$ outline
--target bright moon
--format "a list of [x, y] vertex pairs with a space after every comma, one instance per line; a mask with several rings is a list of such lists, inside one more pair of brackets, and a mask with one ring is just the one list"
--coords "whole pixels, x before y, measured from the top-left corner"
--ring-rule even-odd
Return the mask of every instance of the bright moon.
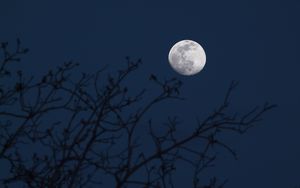
[[168, 58], [170, 64], [173, 69], [180, 74], [188, 76], [197, 74], [198, 73], [204, 68], [206, 61], [206, 55], [204, 50], [201, 45], [194, 41], [190, 40], [184, 40], [177, 42], [171, 49], [169, 53]]

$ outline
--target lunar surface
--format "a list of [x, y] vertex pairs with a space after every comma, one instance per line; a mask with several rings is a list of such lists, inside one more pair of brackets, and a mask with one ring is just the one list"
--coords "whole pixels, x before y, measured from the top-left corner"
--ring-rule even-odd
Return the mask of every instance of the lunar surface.
[[206, 61], [206, 55], [204, 50], [201, 45], [194, 41], [190, 40], [183, 40], [178, 42], [171, 48], [171, 49], [168, 56], [169, 62], [172, 68], [177, 72], [182, 75], [191, 76], [189, 75], [194, 75], [198, 73], [204, 68]]

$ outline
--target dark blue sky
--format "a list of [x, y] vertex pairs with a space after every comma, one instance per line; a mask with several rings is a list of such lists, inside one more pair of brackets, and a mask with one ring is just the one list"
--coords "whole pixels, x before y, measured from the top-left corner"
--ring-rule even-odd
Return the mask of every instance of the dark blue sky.
[[[229, 178], [228, 187], [244, 188], [263, 187], [275, 188], [286, 187], [293, 187], [300, 184], [299, 176], [300, 172], [300, 126], [299, 122], [300, 90], [299, 84], [300, 78], [300, 46], [300, 2], [296, 0], [259, 0], [171, 1], [111, 1], [107, 3], [103, 1], [42, 1], [38, 0], [24, 1], [9, 0], [11, 1], [0, 1], [0, 41], [8, 41], [13, 43], [17, 37], [21, 38], [25, 46], [31, 49], [29, 54], [25, 56], [20, 67], [37, 75], [44, 73], [47, 69], [55, 67], [65, 61], [74, 60], [82, 63], [82, 69], [89, 71], [101, 68], [105, 64], [109, 64], [113, 67], [120, 67], [127, 55], [133, 58], [142, 58], [144, 62], [142, 67], [131, 84], [138, 85], [139, 80], [146, 80], [150, 73], [155, 73], [158, 77], [165, 78], [177, 76], [184, 82], [183, 95], [188, 99], [184, 102], [164, 105], [164, 109], [156, 109], [162, 111], [165, 116], [176, 114], [183, 119], [188, 119], [186, 126], [197, 116], [204, 117], [223, 99], [224, 93], [231, 80], [240, 80], [240, 85], [234, 96], [235, 101], [234, 110], [239, 111], [268, 101], [278, 104], [278, 108], [266, 115], [264, 121], [245, 135], [229, 139], [239, 154], [239, 160], [235, 161], [228, 155], [221, 155], [214, 172], [221, 177]], [[202, 44], [207, 54], [207, 65], [201, 73], [192, 77], [185, 77], [177, 75], [169, 66], [167, 60], [168, 51], [175, 42], [184, 39], [192, 39]]]

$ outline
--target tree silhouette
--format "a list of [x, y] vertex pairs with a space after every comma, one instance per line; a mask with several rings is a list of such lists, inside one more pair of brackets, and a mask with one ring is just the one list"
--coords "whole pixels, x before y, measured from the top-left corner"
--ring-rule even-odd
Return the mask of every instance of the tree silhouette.
[[136, 61], [126, 58], [126, 67], [104, 78], [105, 67], [92, 74], [83, 74], [77, 77], [71, 74], [79, 64], [68, 62], [39, 78], [29, 77], [24, 76], [22, 71], [11, 71], [10, 64], [20, 61], [20, 57], [29, 51], [21, 47], [21, 42], [17, 40], [16, 51], [9, 50], [8, 43], [1, 43], [2, 58], [0, 68], [0, 162], [7, 165], [0, 171], [5, 171], [5, 175], [0, 179], [2, 186], [9, 187], [16, 185], [28, 187], [84, 187], [113, 185], [117, 188], [133, 187], [156, 188], [176, 187], [172, 178], [180, 161], [190, 166], [186, 169], [193, 171], [194, 175], [191, 179], [194, 188], [210, 188], [223, 187], [227, 181], [219, 183], [216, 178], [211, 178], [208, 183], [200, 181], [200, 176], [204, 170], [212, 166], [216, 158], [216, 148], [223, 147], [236, 158], [236, 153], [221, 139], [221, 135], [231, 132], [242, 134], [261, 120], [264, 113], [275, 107], [275, 105], [266, 104], [261, 107], [256, 107], [240, 116], [228, 112], [231, 93], [238, 86], [237, 82], [231, 82], [222, 104], [205, 119], [197, 122], [195, 129], [184, 135], [178, 133], [177, 126], [181, 123], [177, 117], [169, 117], [163, 126], [153, 122], [152, 118], [147, 118], [146, 113], [155, 105], [167, 100], [182, 100], [180, 93], [182, 82], [176, 78], [161, 80], [154, 75], [150, 75], [149, 81], [157, 86], [157, 95], [149, 99], [145, 96], [149, 90], [143, 89], [136, 93], [131, 92], [126, 85], [126, 80], [141, 64], [141, 60]]

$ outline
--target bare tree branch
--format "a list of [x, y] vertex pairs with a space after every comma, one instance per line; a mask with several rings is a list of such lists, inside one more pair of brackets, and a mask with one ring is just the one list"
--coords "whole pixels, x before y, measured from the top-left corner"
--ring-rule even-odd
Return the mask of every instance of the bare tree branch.
[[[184, 162], [194, 174], [191, 180], [194, 188], [223, 188], [227, 180], [220, 183], [214, 177], [210, 179], [208, 184], [201, 182], [200, 177], [206, 169], [212, 167], [216, 158], [216, 149], [223, 148], [237, 158], [236, 152], [226, 143], [221, 139], [221, 135], [231, 132], [242, 134], [262, 120], [264, 114], [276, 106], [267, 103], [262, 106], [255, 107], [249, 111], [239, 115], [229, 113], [231, 94], [238, 84], [235, 80], [230, 85], [220, 106], [205, 119], [197, 121], [196, 128], [189, 133], [182, 136], [177, 129], [180, 122], [178, 117], [169, 117], [164, 125], [165, 129], [158, 132], [158, 126], [150, 119], [146, 127], [147, 113], [156, 105], [168, 100], [184, 100], [180, 93], [182, 82], [176, 78], [162, 80], [152, 74], [148, 79], [157, 86], [157, 95], [151, 98], [146, 97], [148, 92], [147, 88], [142, 89], [134, 94], [126, 83], [129, 76], [140, 67], [142, 60], [133, 61], [126, 57], [126, 67], [105, 77], [106, 66], [92, 74], [83, 74], [79, 77], [72, 74], [79, 64], [72, 62], [67, 62], [39, 78], [27, 77], [20, 71], [11, 71], [9, 64], [20, 61], [21, 56], [27, 53], [29, 49], [23, 49], [18, 39], [16, 50], [11, 52], [8, 47], [8, 43], [1, 43], [2, 58], [0, 64], [0, 160], [4, 162], [9, 166], [5, 177], [0, 177], [0, 183], [5, 187], [9, 187], [16, 183], [29, 187], [77, 187], [98, 186], [107, 183], [114, 184], [116, 188], [134, 187], [155, 188], [177, 187], [173, 178], [178, 162]], [[140, 140], [147, 141], [146, 144]]]

